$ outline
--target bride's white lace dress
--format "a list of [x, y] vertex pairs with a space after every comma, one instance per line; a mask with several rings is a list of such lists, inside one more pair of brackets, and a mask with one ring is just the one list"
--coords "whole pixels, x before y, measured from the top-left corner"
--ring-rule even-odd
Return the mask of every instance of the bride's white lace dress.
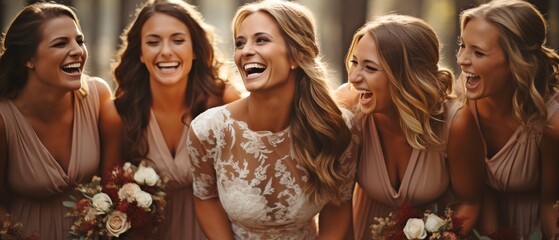
[[[313, 218], [319, 213], [325, 203], [316, 204], [308, 200], [303, 191], [303, 187], [309, 175], [292, 155], [289, 128], [277, 133], [250, 130], [245, 122], [232, 119], [225, 105], [207, 111], [192, 121], [188, 139], [189, 156], [193, 166], [193, 181], [194, 195], [201, 199], [219, 198], [232, 223], [232, 228], [236, 239], [314, 239], [316, 235], [316, 225]], [[352, 142], [343, 156], [343, 174], [348, 180], [338, 189], [344, 200], [349, 201], [352, 195], [356, 165], [355, 159], [358, 137], [353, 133]], [[351, 113], [344, 109], [344, 117], [351, 129]]]

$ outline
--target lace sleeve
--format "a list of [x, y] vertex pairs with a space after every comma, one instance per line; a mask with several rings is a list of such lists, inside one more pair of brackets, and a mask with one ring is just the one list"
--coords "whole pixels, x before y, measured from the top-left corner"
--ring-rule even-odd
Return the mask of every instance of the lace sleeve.
[[215, 141], [210, 140], [212, 135], [208, 134], [200, 134], [199, 124], [197, 122], [193, 121], [189, 130], [187, 141], [188, 155], [192, 166], [193, 178], [193, 194], [197, 197], [203, 200], [212, 198], [218, 196], [216, 181], [216, 173], [214, 168], [215, 158], [214, 154], [212, 154], [212, 149], [215, 149]]
[[347, 125], [351, 132], [351, 141], [343, 155], [341, 159], [342, 163], [342, 168], [343, 174], [347, 177], [342, 185], [339, 189], [339, 193], [343, 201], [350, 201], [353, 194], [353, 192], [356, 179], [355, 178], [357, 165], [359, 142], [359, 131], [356, 127], [354, 116], [349, 110], [341, 108], [342, 114]]

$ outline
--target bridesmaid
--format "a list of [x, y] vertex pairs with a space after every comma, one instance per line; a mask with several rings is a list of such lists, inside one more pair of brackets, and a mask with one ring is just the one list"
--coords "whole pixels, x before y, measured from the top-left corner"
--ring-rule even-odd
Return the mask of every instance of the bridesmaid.
[[160, 226], [158, 235], [164, 239], [205, 239], [195, 219], [193, 204], [191, 167], [187, 154], [186, 137], [191, 119], [209, 108], [223, 104], [239, 98], [239, 93], [225, 80], [219, 77], [222, 62], [214, 45], [212, 28], [204, 22], [202, 17], [195, 7], [181, 0], [148, 1], [139, 7], [135, 19], [122, 34], [123, 44], [118, 53], [114, 73], [118, 86], [114, 103], [120, 115], [124, 127], [123, 144], [123, 152], [127, 161], [138, 162], [147, 158], [158, 170], [169, 178], [168, 189], [168, 202], [164, 223]]
[[76, 184], [90, 181], [93, 175], [99, 175], [102, 171], [107, 172], [117, 160], [118, 138], [108, 135], [115, 127], [104, 120], [112, 114], [117, 115], [111, 100], [111, 91], [102, 79], [85, 76], [83, 72], [87, 57], [85, 42], [78, 19], [71, 9], [63, 5], [52, 3], [38, 3], [27, 6], [18, 13], [2, 39], [0, 62], [0, 217], [4, 217], [4, 213], [9, 212], [15, 221], [23, 223], [23, 236], [37, 234], [40, 239], [66, 239], [72, 220], [64, 215], [67, 210], [61, 203], [68, 199], [68, 195]]
[[480, 229], [487, 235], [501, 228], [516, 229], [521, 237], [527, 238], [530, 233], [542, 230], [546, 240], [559, 233], [557, 224], [559, 213], [551, 207], [559, 198], [559, 95], [557, 91], [559, 76], [559, 57], [556, 52], [546, 47], [547, 25], [543, 16], [534, 6], [524, 1], [516, 0], [495, 1], [464, 11], [461, 16], [461, 25], [460, 48], [457, 55], [457, 62], [461, 66], [464, 95], [480, 127], [487, 152], [485, 160], [487, 168], [487, 183], [493, 194], [488, 195]]
[[465, 217], [462, 234], [467, 234], [475, 223], [481, 207], [483, 181], [483, 148], [480, 135], [471, 112], [451, 95], [453, 79], [451, 72], [438, 66], [439, 58], [439, 41], [433, 29], [421, 19], [403, 15], [387, 15], [373, 19], [356, 32], [347, 56], [349, 81], [352, 91], [345, 87], [339, 88], [338, 95], [342, 101], [351, 108], [358, 104], [360, 111], [357, 121], [362, 125], [362, 148], [357, 173], [358, 184], [354, 197], [354, 227], [356, 239], [371, 239], [370, 227], [376, 217], [386, 218], [390, 212], [394, 212], [405, 202], [415, 207], [422, 208], [435, 202], [442, 210], [452, 201], [456, 203], [453, 207], [456, 216]]

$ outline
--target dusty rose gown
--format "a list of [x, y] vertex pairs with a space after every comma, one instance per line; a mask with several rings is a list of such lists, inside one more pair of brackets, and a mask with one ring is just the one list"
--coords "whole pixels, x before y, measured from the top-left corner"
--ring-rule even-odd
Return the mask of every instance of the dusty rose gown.
[[[291, 148], [290, 127], [276, 133], [266, 131], [251, 131], [245, 122], [233, 119], [225, 106], [211, 109], [200, 115], [192, 122], [188, 140], [189, 152], [194, 171], [194, 195], [201, 199], [219, 198], [230, 219], [235, 239], [316, 239], [316, 225], [313, 219], [321, 210], [325, 203], [314, 203], [308, 200], [303, 191], [303, 186], [307, 180], [308, 174], [294, 157]], [[356, 142], [358, 138], [356, 134], [342, 159], [342, 174], [348, 177], [346, 182], [340, 186], [339, 191], [345, 201], [350, 201], [354, 184]], [[351, 129], [350, 112], [345, 112], [346, 122]]]
[[[498, 192], [497, 206], [499, 206], [499, 216], [502, 226], [509, 229], [513, 228], [518, 230], [519, 234], [524, 237], [535, 231], [541, 231], [541, 227], [539, 209], [539, 189], [541, 177], [540, 164], [539, 144], [542, 136], [543, 128], [539, 127], [532, 131], [528, 131], [519, 126], [503, 147], [492, 157], [485, 160], [486, 164], [488, 180], [488, 185]], [[548, 112], [548, 120], [559, 108], [559, 103], [557, 99], [559, 97], [559, 93], [555, 93], [551, 99], [545, 104]], [[477, 107], [474, 102], [474, 108], [477, 114]]]
[[[420, 206], [437, 202], [446, 197], [450, 186], [450, 176], [445, 151], [422, 151], [414, 149], [411, 154], [410, 159], [399, 189], [394, 189], [390, 182], [376, 125], [373, 118], [369, 115], [362, 119], [362, 150], [357, 170], [357, 179], [358, 185], [354, 194], [354, 232], [356, 240], [372, 239], [370, 226], [375, 222], [373, 217], [386, 217], [391, 212], [395, 211], [404, 203], [410, 203], [414, 206]], [[446, 105], [447, 114], [446, 121], [437, 132], [444, 142], [447, 140], [451, 122], [460, 106], [458, 102], [452, 102]]]
[[89, 91], [87, 95], [83, 96], [76, 90], [74, 94], [74, 118], [72, 138], [71, 155], [67, 172], [61, 167], [44, 146], [33, 129], [16, 106], [10, 100], [0, 101], [0, 114], [5, 122], [9, 155], [7, 167], [7, 181], [11, 203], [8, 209], [14, 220], [23, 223], [23, 235], [28, 236], [35, 232], [42, 240], [65, 239], [73, 219], [64, 216], [68, 209], [62, 205], [63, 201], [69, 200], [68, 194], [78, 182], [89, 182], [97, 172], [99, 166], [100, 152], [98, 123], [99, 115], [99, 101], [96, 86], [93, 82], [88, 81]]
[[155, 115], [151, 112], [150, 122], [147, 131], [147, 136], [149, 147], [149, 152], [147, 156], [156, 167], [161, 174], [165, 174], [169, 179], [167, 186], [167, 204], [165, 218], [164, 222], [159, 227], [159, 231], [157, 235], [160, 239], [165, 240], [183, 239], [186, 240], [199, 240], [206, 239], [197, 222], [194, 211], [191, 167], [187, 152], [186, 141], [188, 130], [188, 125], [178, 131], [182, 132], [182, 139], [173, 158], [166, 144]]

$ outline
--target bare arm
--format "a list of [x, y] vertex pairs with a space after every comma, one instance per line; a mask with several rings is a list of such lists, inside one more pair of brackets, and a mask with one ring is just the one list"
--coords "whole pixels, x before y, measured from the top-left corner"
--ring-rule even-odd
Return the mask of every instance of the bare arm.
[[482, 235], [487, 236], [497, 232], [499, 229], [499, 224], [498, 215], [497, 211], [498, 207], [496, 199], [496, 192], [488, 186], [485, 186], [484, 189], [483, 202], [482, 209], [480, 214], [478, 223], [476, 228]]
[[447, 147], [447, 153], [453, 193], [458, 197], [459, 203], [455, 209], [455, 216], [466, 218], [463, 225], [462, 235], [467, 235], [473, 228], [479, 216], [483, 199], [485, 171], [484, 158], [485, 155], [482, 143], [482, 138], [474, 118], [467, 106], [465, 106], [456, 113], [451, 125]]
[[223, 208], [220, 201], [218, 197], [202, 200], [196, 197], [195, 198], [194, 203], [196, 215], [202, 229], [204, 233], [209, 240], [233, 240], [233, 234], [230, 221], [229, 220], [227, 214]]
[[348, 201], [340, 206], [329, 204], [325, 205], [319, 215], [319, 232], [318, 239], [320, 240], [333, 239], [331, 240], [348, 239], [353, 239], [352, 222], [352, 201]]
[[108, 86], [101, 80], [97, 84], [99, 89], [100, 109], [100, 120], [99, 126], [101, 145], [101, 153], [100, 172], [101, 176], [105, 176], [110, 173], [113, 167], [121, 161], [121, 151], [123, 128], [121, 119], [114, 104], [112, 94]]
[[549, 120], [548, 124], [544, 130], [540, 146], [541, 158], [541, 177], [540, 212], [542, 227], [542, 231], [545, 239], [551, 239], [555, 234], [559, 234], [559, 228], [557, 225], [559, 222], [559, 212], [553, 208], [554, 203], [559, 200], [559, 175], [557, 171], [559, 171], [559, 112], [556, 112], [553, 117]]

